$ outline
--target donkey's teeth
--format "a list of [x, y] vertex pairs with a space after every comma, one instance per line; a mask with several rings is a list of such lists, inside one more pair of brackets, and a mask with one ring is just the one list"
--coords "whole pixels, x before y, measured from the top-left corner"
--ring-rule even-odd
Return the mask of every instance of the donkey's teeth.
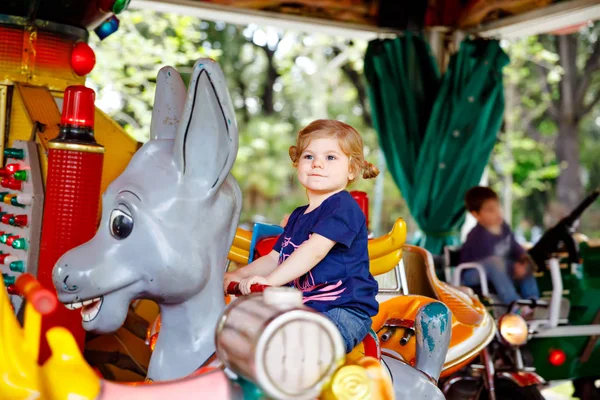
[[64, 305], [69, 309], [73, 310], [81, 308], [83, 305], [83, 303], [81, 302], [72, 302], [74, 303], [66, 304]]
[[100, 310], [101, 306], [103, 302], [103, 297], [98, 297], [100, 298], [95, 298], [84, 302], [84, 306], [81, 311], [81, 315], [84, 322], [89, 322], [93, 320], [97, 315]]

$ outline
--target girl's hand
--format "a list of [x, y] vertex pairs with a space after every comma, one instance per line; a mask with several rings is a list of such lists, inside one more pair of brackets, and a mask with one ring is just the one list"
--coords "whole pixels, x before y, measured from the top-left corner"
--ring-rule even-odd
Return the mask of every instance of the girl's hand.
[[236, 272], [226, 272], [225, 274], [223, 287], [225, 295], [227, 295], [227, 290], [229, 285], [232, 281], [234, 282], [238, 282], [243, 279], [234, 273]]
[[240, 292], [244, 295], [246, 295], [250, 294], [251, 290], [251, 286], [254, 284], [270, 285], [270, 284], [266, 278], [261, 276], [253, 276], [242, 280], [239, 284], [239, 288]]

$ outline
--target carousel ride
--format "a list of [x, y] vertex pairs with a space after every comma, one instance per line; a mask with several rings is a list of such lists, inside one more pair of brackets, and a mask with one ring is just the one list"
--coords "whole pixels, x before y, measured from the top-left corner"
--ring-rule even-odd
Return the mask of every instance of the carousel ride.
[[[397, 293], [381, 293], [380, 312], [373, 320], [372, 333], [349, 355], [340, 354], [338, 334], [324, 317], [298, 305], [297, 294], [271, 289], [264, 294], [236, 300], [226, 309], [227, 300], [221, 292], [227, 257], [243, 267], [257, 248], [269, 247], [253, 233], [237, 228], [242, 194], [229, 172], [237, 152], [237, 128], [221, 70], [212, 60], [200, 60], [195, 67], [188, 93], [175, 69], [165, 67], [158, 75], [151, 139], [131, 158], [138, 145], [99, 110], [75, 112], [78, 104], [93, 106], [93, 94], [81, 86], [94, 54], [85, 44], [88, 28], [105, 37], [119, 25], [113, 14], [122, 11], [128, 2], [105, 0], [97, 4], [83, 2], [58, 23], [40, 23], [38, 19], [54, 11], [42, 7], [34, 18], [24, 10], [8, 10], [20, 16], [1, 19], [2, 27], [19, 41], [21, 62], [0, 83], [0, 103], [6, 124], [2, 124], [7, 162], [2, 186], [6, 188], [2, 221], [12, 228], [0, 236], [0, 243], [7, 246], [1, 259], [11, 306], [2, 306], [0, 364], [6, 380], [0, 382], [0, 391], [16, 398], [31, 396], [56, 399], [78, 394], [84, 398], [157, 398], [168, 393], [204, 393], [212, 398], [253, 398], [261, 393], [280, 398], [350, 398], [348, 382], [374, 398], [407, 398], [416, 394], [441, 399], [436, 379], [447, 376], [471, 362], [492, 339], [496, 326], [474, 292], [438, 281], [430, 254], [421, 248], [405, 245], [406, 225], [400, 219], [390, 234], [369, 241], [372, 275], [394, 272], [403, 280]], [[146, 381], [152, 385], [121, 385], [99, 377], [82, 356], [84, 330], [96, 333], [111, 333], [124, 326], [132, 301], [144, 298], [160, 303], [160, 334], [156, 332]], [[284, 349], [274, 353], [269, 345], [302, 332], [302, 353]], [[83, 377], [72, 385], [56, 384], [61, 369], [69, 366], [82, 371]], [[68, 196], [87, 199], [86, 208], [75, 202], [74, 212], [65, 209], [65, 187], [75, 184]], [[278, 385], [294, 375], [279, 376], [290, 371], [303, 378], [291, 395], [289, 385]], [[53, 47], [65, 50], [56, 53], [60, 68], [49, 66], [47, 54]], [[282, 368], [282, 360], [293, 360], [299, 353], [308, 363]], [[105, 191], [100, 227], [96, 233], [99, 192]], [[75, 159], [80, 160], [73, 176], [67, 175]], [[261, 309], [264, 315], [252, 318], [251, 310]], [[54, 289], [62, 305], [54, 305]], [[22, 339], [23, 346], [8, 345]], [[17, 325], [14, 312], [25, 326]]]
[[[417, 344], [414, 367], [400, 359], [384, 356], [381, 363], [368, 357], [345, 363], [340, 335], [326, 318], [298, 303], [298, 293], [274, 288], [261, 299], [236, 300], [225, 312], [222, 283], [229, 246], [235, 234], [241, 201], [240, 189], [230, 173], [237, 151], [237, 129], [223, 74], [215, 61], [204, 59], [196, 63], [188, 94], [178, 73], [172, 68], [162, 68], [158, 78], [152, 139], [137, 152], [124, 172], [108, 188], [103, 197], [103, 214], [99, 230], [90, 241], [66, 253], [55, 265], [53, 278], [60, 302], [70, 309], [80, 309], [84, 328], [98, 332], [116, 330], [123, 323], [129, 303], [136, 298], [150, 298], [161, 305], [162, 327], [150, 364], [148, 381], [170, 381], [194, 374], [201, 380], [201, 367], [209, 365], [215, 350], [222, 364], [234, 374], [258, 385], [268, 396], [278, 398], [312, 398], [324, 391], [323, 398], [348, 398], [348, 391], [356, 387], [353, 374], [369, 377], [361, 388], [369, 397], [379, 389], [385, 398], [406, 398], [418, 392], [429, 398], [444, 398], [436, 385], [450, 339], [450, 311], [441, 302], [433, 302], [419, 307], [414, 323]], [[22, 334], [11, 315], [2, 315], [8, 331], [2, 338], [18, 338]], [[5, 376], [38, 374], [36, 368], [28, 374], [11, 362], [4, 364]], [[282, 388], [282, 373], [298, 376]], [[295, 336], [299, 343], [281, 346], [282, 342]], [[19, 386], [7, 379], [3, 383], [8, 390]], [[151, 391], [154, 385], [141, 385], [140, 391]], [[53, 390], [45, 388], [26, 386], [24, 390]], [[4, 346], [6, 354], [20, 350]], [[210, 160], [208, 156], [217, 154], [217, 159]], [[303, 362], [288, 362], [299, 357]], [[27, 297], [26, 290], [16, 290]]]

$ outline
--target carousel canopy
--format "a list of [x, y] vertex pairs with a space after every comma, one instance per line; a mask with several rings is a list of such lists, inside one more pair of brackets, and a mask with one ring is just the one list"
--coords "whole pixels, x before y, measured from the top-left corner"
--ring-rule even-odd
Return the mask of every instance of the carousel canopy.
[[290, 1], [240, 0], [131, 0], [130, 8], [149, 9], [164, 12], [174, 12], [197, 16], [201, 18], [239, 24], [255, 23], [276, 26], [287, 29], [301, 29], [354, 38], [372, 39], [388, 33], [392, 34], [407, 29], [420, 29], [424, 28], [450, 30], [458, 29], [484, 37], [508, 38], [552, 32], [568, 33], [591, 20], [600, 19], [600, 3], [596, 0], [500, 0], [496, 1], [478, 0], [435, 0], [411, 2], [399, 2], [395, 0], [345, 0], [325, 1], [303, 0]]

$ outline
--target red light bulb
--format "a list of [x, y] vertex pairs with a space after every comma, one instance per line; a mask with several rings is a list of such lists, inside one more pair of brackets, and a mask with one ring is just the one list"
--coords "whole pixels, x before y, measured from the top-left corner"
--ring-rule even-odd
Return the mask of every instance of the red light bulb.
[[1, 219], [0, 219], [2, 223], [7, 224], [11, 223], [10, 222], [10, 218], [11, 218], [15, 215], [11, 214], [6, 214], [2, 215]]
[[5, 261], [7, 257], [10, 257], [10, 254], [0, 254], [0, 264], [5, 264]]
[[555, 349], [550, 352], [550, 354], [548, 360], [550, 364], [557, 367], [563, 364], [566, 360], [566, 354], [560, 349]]
[[94, 118], [95, 108], [94, 104], [95, 98], [95, 93], [93, 90], [82, 85], [68, 86], [64, 93], [63, 106], [61, 120], [61, 125], [65, 126], [69, 126], [93, 128], [94, 124]]
[[14, 220], [13, 225], [15, 226], [22, 227], [27, 225], [28, 223], [28, 216], [25, 214], [21, 215], [16, 215], [14, 218]]
[[9, 177], [12, 173], [5, 168], [0, 168], [0, 177]]
[[22, 186], [22, 181], [17, 180], [12, 178], [2, 178], [1, 182], [0, 180], [0, 186], [15, 190], [21, 190]]
[[15, 284], [12, 284], [7, 287], [7, 291], [9, 295], [15, 295], [19, 294]]
[[11, 236], [7, 237], [6, 243], [8, 246], [12, 246], [14, 241], [20, 238], [19, 237], [18, 235], [13, 235], [15, 236]]
[[7, 164], [5, 168], [7, 172], [11, 173], [9, 174], [13, 174], [21, 169], [19, 164], [14, 164], [15, 163], [11, 164]]
[[86, 75], [94, 68], [96, 60], [94, 52], [88, 44], [83, 42], [79, 42], [74, 45], [71, 56], [71, 66], [73, 70], [77, 75], [82, 76]]

